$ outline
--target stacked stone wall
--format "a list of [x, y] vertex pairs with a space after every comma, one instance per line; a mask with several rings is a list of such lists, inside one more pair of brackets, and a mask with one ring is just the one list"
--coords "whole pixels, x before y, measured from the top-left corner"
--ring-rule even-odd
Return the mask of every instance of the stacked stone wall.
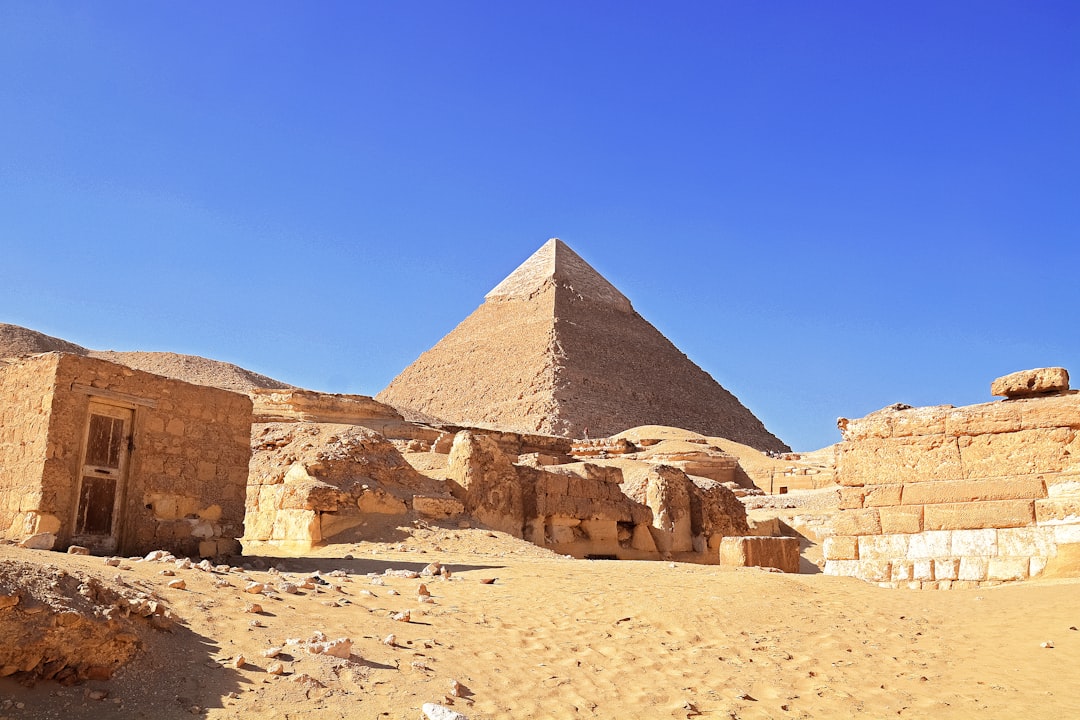
[[132, 409], [132, 440], [119, 514], [118, 551], [131, 554], [162, 548], [187, 555], [216, 555], [240, 550], [236, 539], [243, 535], [244, 499], [250, 451], [251, 401], [245, 395], [157, 376], [98, 359], [53, 353], [8, 364], [2, 374], [4, 390], [0, 485], [0, 530], [16, 540], [41, 531], [54, 534], [58, 548], [71, 543], [86, 426], [91, 401]]
[[42, 493], [41, 478], [46, 456], [48, 428], [53, 397], [54, 379], [58, 356], [54, 355], [30, 361], [13, 361], [8, 364], [0, 364], [0, 485], [0, 537], [22, 538], [40, 532], [53, 531], [45, 527], [36, 511], [40, 507]]
[[841, 486], [840, 510], [824, 549], [827, 574], [857, 577], [884, 585], [924, 588], [970, 587], [1028, 578], [1040, 574], [1064, 545], [1080, 543], [1080, 395], [1075, 392], [1043, 397], [1008, 400], [967, 407], [888, 408], [858, 420], [840, 420], [844, 440], [838, 450], [837, 480]]

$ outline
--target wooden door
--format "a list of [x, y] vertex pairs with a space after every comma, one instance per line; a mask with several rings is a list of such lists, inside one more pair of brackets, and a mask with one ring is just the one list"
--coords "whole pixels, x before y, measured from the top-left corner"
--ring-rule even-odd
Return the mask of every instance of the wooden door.
[[119, 517], [129, 450], [133, 410], [125, 408], [95, 403], [91, 403], [83, 448], [78, 497], [73, 539], [76, 544], [85, 545], [96, 551], [111, 552], [116, 550], [120, 524]]

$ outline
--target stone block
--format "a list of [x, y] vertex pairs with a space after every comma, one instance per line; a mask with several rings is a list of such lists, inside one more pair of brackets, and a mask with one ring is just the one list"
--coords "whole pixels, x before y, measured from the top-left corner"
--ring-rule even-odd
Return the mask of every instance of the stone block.
[[446, 518], [458, 516], [464, 511], [463, 503], [455, 497], [429, 496], [413, 496], [412, 501], [412, 507], [418, 513], [426, 517], [437, 518]]
[[945, 425], [945, 415], [952, 406], [944, 406], [897, 409], [897, 406], [891, 406], [857, 419], [842, 418], [838, 423], [845, 441], [861, 441], [869, 439], [884, 439], [943, 434]]
[[826, 560], [824, 573], [828, 575], [847, 577], [857, 577], [859, 570], [859, 561], [855, 560]]
[[788, 573], [797, 573], [799, 569], [799, 542], [798, 538], [780, 537], [726, 537], [721, 541], [719, 551], [720, 563], [724, 565], [751, 567], [772, 567]]
[[948, 554], [959, 557], [968, 556], [976, 556], [989, 557], [999, 554], [997, 545], [998, 531], [994, 529], [957, 530], [951, 533], [951, 546]]
[[951, 552], [951, 533], [947, 531], [927, 531], [909, 536], [907, 559], [916, 560], [950, 556]]
[[909, 561], [894, 561], [892, 564], [892, 580], [896, 582], [904, 582], [914, 580], [914, 564]]
[[863, 536], [858, 538], [858, 557], [862, 560], [892, 560], [906, 557], [909, 535], [895, 535]]
[[875, 485], [866, 487], [864, 503], [864, 507], [897, 506], [901, 504], [901, 491], [904, 486], [899, 484], [892, 484], [888, 485]]
[[1034, 500], [1001, 500], [992, 501], [927, 505], [924, 509], [924, 527], [928, 530], [944, 530], [994, 528], [1023, 527], [1034, 523]]
[[1036, 476], [1021, 477], [916, 483], [905, 486], [903, 492], [902, 505], [919, 505], [984, 501], [993, 500], [1046, 498], [1047, 493], [1043, 480]]
[[862, 509], [864, 506], [864, 501], [866, 493], [865, 488], [861, 487], [841, 487], [839, 493], [839, 501], [838, 508], [841, 510], [854, 509]]
[[858, 538], [849, 536], [832, 536], [825, 538], [823, 545], [823, 554], [826, 560], [854, 560], [859, 558], [858, 551]]
[[1080, 474], [1068, 473], [1050, 474], [1040, 476], [1043, 480], [1047, 489], [1047, 496], [1051, 498], [1064, 497], [1080, 497]]
[[997, 555], [1020, 557], [1026, 556], [1051, 555], [1054, 551], [1053, 532], [1050, 528], [1030, 527], [1026, 528], [1018, 528], [1002, 529], [997, 531]]
[[1051, 499], [1041, 499], [1035, 501], [1035, 510], [1036, 522], [1041, 525], [1080, 522], [1080, 496], [1076, 497], [1059, 497]]
[[969, 479], [1024, 476], [1080, 470], [1080, 459], [1075, 456], [1075, 451], [1080, 451], [1075, 430], [1071, 428], [1044, 428], [1017, 431], [1013, 433], [994, 434], [958, 438], [957, 442], [963, 463], [964, 476]]
[[945, 433], [948, 437], [969, 436], [1019, 431], [1022, 427], [1021, 408], [1014, 404], [995, 402], [953, 409], [946, 414]]
[[912, 579], [924, 582], [934, 580], [934, 561], [930, 559], [920, 559], [912, 562]]
[[1026, 400], [1021, 400], [1008, 403], [1020, 407], [1022, 420], [1022, 429], [1047, 428], [1080, 428], [1080, 393], [1074, 392], [1066, 395], [1046, 397]]
[[843, 442], [839, 447], [837, 459], [837, 481], [844, 486], [862, 486], [896, 484], [934, 480], [963, 479], [963, 469], [956, 440], [943, 435], [888, 439], [869, 439], [856, 442]]
[[616, 521], [612, 520], [605, 520], [593, 519], [591, 520], [582, 520], [580, 526], [591, 541], [599, 543], [616, 543], [618, 540], [618, 526]]
[[859, 565], [858, 576], [859, 577], [870, 582], [891, 582], [891, 562], [887, 560], [858, 560]]
[[939, 581], [946, 580], [950, 581], [958, 579], [958, 575], [960, 560], [956, 558], [947, 558], [943, 559], [934, 559], [934, 578]]
[[1074, 524], [1056, 525], [1052, 527], [1054, 535], [1054, 540], [1057, 545], [1074, 544], [1080, 544], [1080, 522]]
[[898, 507], [885, 507], [879, 508], [879, 515], [882, 532], [886, 534], [896, 534], [900, 533], [909, 534], [921, 532], [923, 528], [923, 506], [900, 506]]
[[965, 580], [956, 580], [952, 582], [951, 589], [956, 590], [967, 590], [979, 588], [979, 583], [975, 581]]
[[1048, 561], [1048, 558], [1044, 556], [1034, 556], [1030, 558], [1029, 567], [1029, 575], [1032, 577], [1039, 575], [1045, 568]]
[[991, 384], [991, 395], [1013, 398], [1018, 397], [1026, 397], [1051, 392], [1061, 392], [1069, 390], [1069, 375], [1067, 369], [1060, 367], [1048, 367], [1015, 372], [995, 379]]
[[1028, 577], [1030, 561], [1027, 557], [1018, 558], [1010, 557], [995, 557], [988, 560], [987, 580], [1003, 581], [1022, 580]]
[[840, 511], [833, 520], [834, 535], [860, 536], [865, 535], [881, 535], [881, 527], [878, 509], [864, 509], [862, 510], [848, 510]]

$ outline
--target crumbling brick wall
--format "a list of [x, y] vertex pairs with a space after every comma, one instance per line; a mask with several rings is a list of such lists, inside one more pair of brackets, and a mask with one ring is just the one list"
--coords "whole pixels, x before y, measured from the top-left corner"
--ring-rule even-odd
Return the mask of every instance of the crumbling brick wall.
[[844, 440], [839, 446], [837, 478], [841, 488], [841, 510], [834, 523], [834, 535], [825, 541], [826, 574], [851, 576], [893, 587], [950, 588], [1024, 579], [1039, 574], [1064, 546], [1080, 543], [1080, 394], [1067, 392], [1055, 395], [1008, 400], [966, 407], [887, 408], [859, 420], [840, 420]]

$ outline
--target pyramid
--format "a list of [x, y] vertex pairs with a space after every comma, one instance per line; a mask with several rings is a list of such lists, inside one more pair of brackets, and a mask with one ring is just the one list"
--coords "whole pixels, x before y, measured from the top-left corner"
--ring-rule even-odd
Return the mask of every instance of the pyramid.
[[573, 437], [603, 437], [640, 425], [668, 425], [733, 440], [762, 450], [789, 450], [740, 401], [695, 364], [634, 310], [631, 301], [558, 238], [551, 239], [485, 296], [485, 301], [457, 327], [397, 376], [376, 398], [405, 412], [420, 412], [458, 424]]

